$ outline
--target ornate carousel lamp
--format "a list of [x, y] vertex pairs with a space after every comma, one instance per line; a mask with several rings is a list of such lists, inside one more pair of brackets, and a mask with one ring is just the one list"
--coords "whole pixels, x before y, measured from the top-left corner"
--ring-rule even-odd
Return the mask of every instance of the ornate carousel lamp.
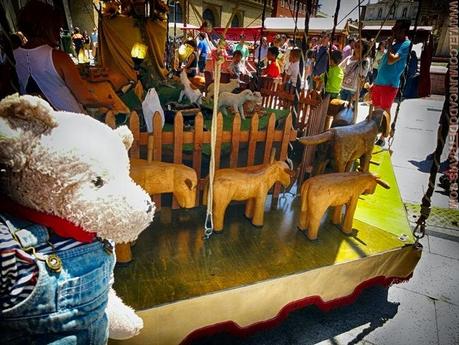
[[131, 57], [134, 63], [134, 70], [136, 71], [137, 79], [139, 79], [140, 74], [139, 69], [140, 71], [140, 66], [144, 60], [146, 56], [148, 48], [145, 44], [137, 42], [133, 45], [133, 46], [131, 50]]

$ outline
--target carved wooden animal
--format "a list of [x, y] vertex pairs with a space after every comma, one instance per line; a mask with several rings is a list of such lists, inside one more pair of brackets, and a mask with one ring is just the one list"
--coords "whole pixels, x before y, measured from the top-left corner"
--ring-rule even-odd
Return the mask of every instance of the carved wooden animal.
[[388, 184], [370, 173], [354, 172], [347, 172], [345, 173], [334, 173], [311, 177], [302, 184], [301, 189], [301, 203], [299, 225], [299, 229], [303, 231], [307, 230], [307, 237], [312, 240], [317, 238], [320, 222], [323, 215], [330, 206], [334, 207], [332, 218], [332, 224], [341, 224], [342, 205], [346, 205], [346, 210], [343, 224], [342, 225], [342, 231], [347, 234], [352, 233], [352, 223], [359, 196], [362, 194], [374, 194], [377, 183], [387, 189], [390, 188]]
[[[239, 88], [239, 83], [238, 79], [231, 79], [229, 83], [220, 83], [219, 90], [219, 94], [223, 92], [232, 92], [234, 89]], [[213, 82], [208, 85], [207, 90], [206, 97], [211, 98], [213, 98], [214, 94], [214, 82]]]
[[[280, 182], [285, 188], [290, 184], [291, 178], [294, 174], [287, 163], [282, 161], [276, 161], [272, 163], [241, 168], [227, 169], [221, 169], [216, 171], [214, 178], [213, 201], [213, 219], [214, 231], [220, 231], [223, 229], [225, 212], [227, 207], [232, 200], [239, 201], [243, 201], [247, 200], [245, 211], [245, 216], [252, 220], [252, 224], [256, 226], [263, 226], [265, 200], [269, 191], [275, 182]], [[208, 185], [206, 185], [204, 193], [204, 201], [207, 202], [207, 193]]]
[[197, 185], [197, 176], [195, 170], [182, 164], [178, 164], [154, 161], [150, 162], [140, 159], [131, 159], [131, 166], [130, 175], [132, 179], [144, 189], [150, 195], [172, 192], [180, 207], [185, 208], [191, 208], [195, 206]]
[[327, 163], [332, 160], [335, 172], [341, 172], [350, 171], [353, 163], [356, 159], [360, 159], [360, 169], [364, 172], [368, 172], [370, 161], [375, 140], [377, 135], [380, 131], [382, 119], [385, 115], [383, 110], [376, 110], [372, 113], [372, 117], [354, 125], [332, 128], [321, 134], [299, 138], [300, 142], [305, 145], [309, 145], [327, 143], [327, 146], [318, 150], [317, 164], [314, 168], [313, 175], [319, 174], [323, 172]]

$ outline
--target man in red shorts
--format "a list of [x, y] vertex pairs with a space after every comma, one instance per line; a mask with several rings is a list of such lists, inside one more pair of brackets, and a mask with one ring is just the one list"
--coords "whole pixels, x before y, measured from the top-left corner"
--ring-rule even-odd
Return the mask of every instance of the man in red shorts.
[[[397, 20], [392, 30], [393, 37], [395, 41], [389, 45], [387, 52], [381, 60], [377, 76], [371, 91], [371, 96], [373, 107], [385, 110], [390, 114], [392, 104], [397, 94], [400, 84], [400, 77], [406, 65], [411, 43], [407, 36], [410, 26], [410, 20]], [[384, 146], [386, 137], [388, 133], [385, 131], [375, 145]], [[386, 124], [389, 128], [390, 123]]]

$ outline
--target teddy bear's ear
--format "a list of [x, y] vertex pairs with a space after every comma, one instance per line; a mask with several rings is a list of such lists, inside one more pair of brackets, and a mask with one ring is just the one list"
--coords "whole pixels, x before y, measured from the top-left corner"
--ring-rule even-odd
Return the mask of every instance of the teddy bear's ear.
[[132, 133], [127, 126], [124, 125], [119, 127], [114, 130], [115, 132], [121, 139], [126, 148], [126, 150], [129, 150], [132, 144], [134, 139]]
[[33, 146], [33, 142], [40, 136], [58, 125], [53, 116], [53, 110], [47, 102], [38, 97], [30, 96], [21, 96], [15, 94], [5, 98], [0, 101], [0, 167], [13, 171], [20, 171], [27, 161], [28, 153]]
[[[15, 131], [21, 129], [22, 129], [22, 133], [29, 133], [37, 136], [45, 133], [51, 129], [57, 126], [57, 124], [53, 115], [54, 111], [48, 103], [42, 99], [38, 97], [28, 95], [20, 96], [17, 94], [9, 96], [0, 101], [0, 118], [5, 119], [11, 130]], [[6, 135], [3, 132], [4, 128], [0, 128], [0, 135]]]

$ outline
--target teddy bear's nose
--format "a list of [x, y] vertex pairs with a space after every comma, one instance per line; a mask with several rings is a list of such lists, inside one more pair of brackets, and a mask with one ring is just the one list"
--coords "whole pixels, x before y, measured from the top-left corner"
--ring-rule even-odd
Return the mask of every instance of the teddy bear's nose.
[[150, 201], [146, 201], [147, 205], [147, 211], [145, 212], [149, 213], [151, 212], [153, 207], [151, 202]]

